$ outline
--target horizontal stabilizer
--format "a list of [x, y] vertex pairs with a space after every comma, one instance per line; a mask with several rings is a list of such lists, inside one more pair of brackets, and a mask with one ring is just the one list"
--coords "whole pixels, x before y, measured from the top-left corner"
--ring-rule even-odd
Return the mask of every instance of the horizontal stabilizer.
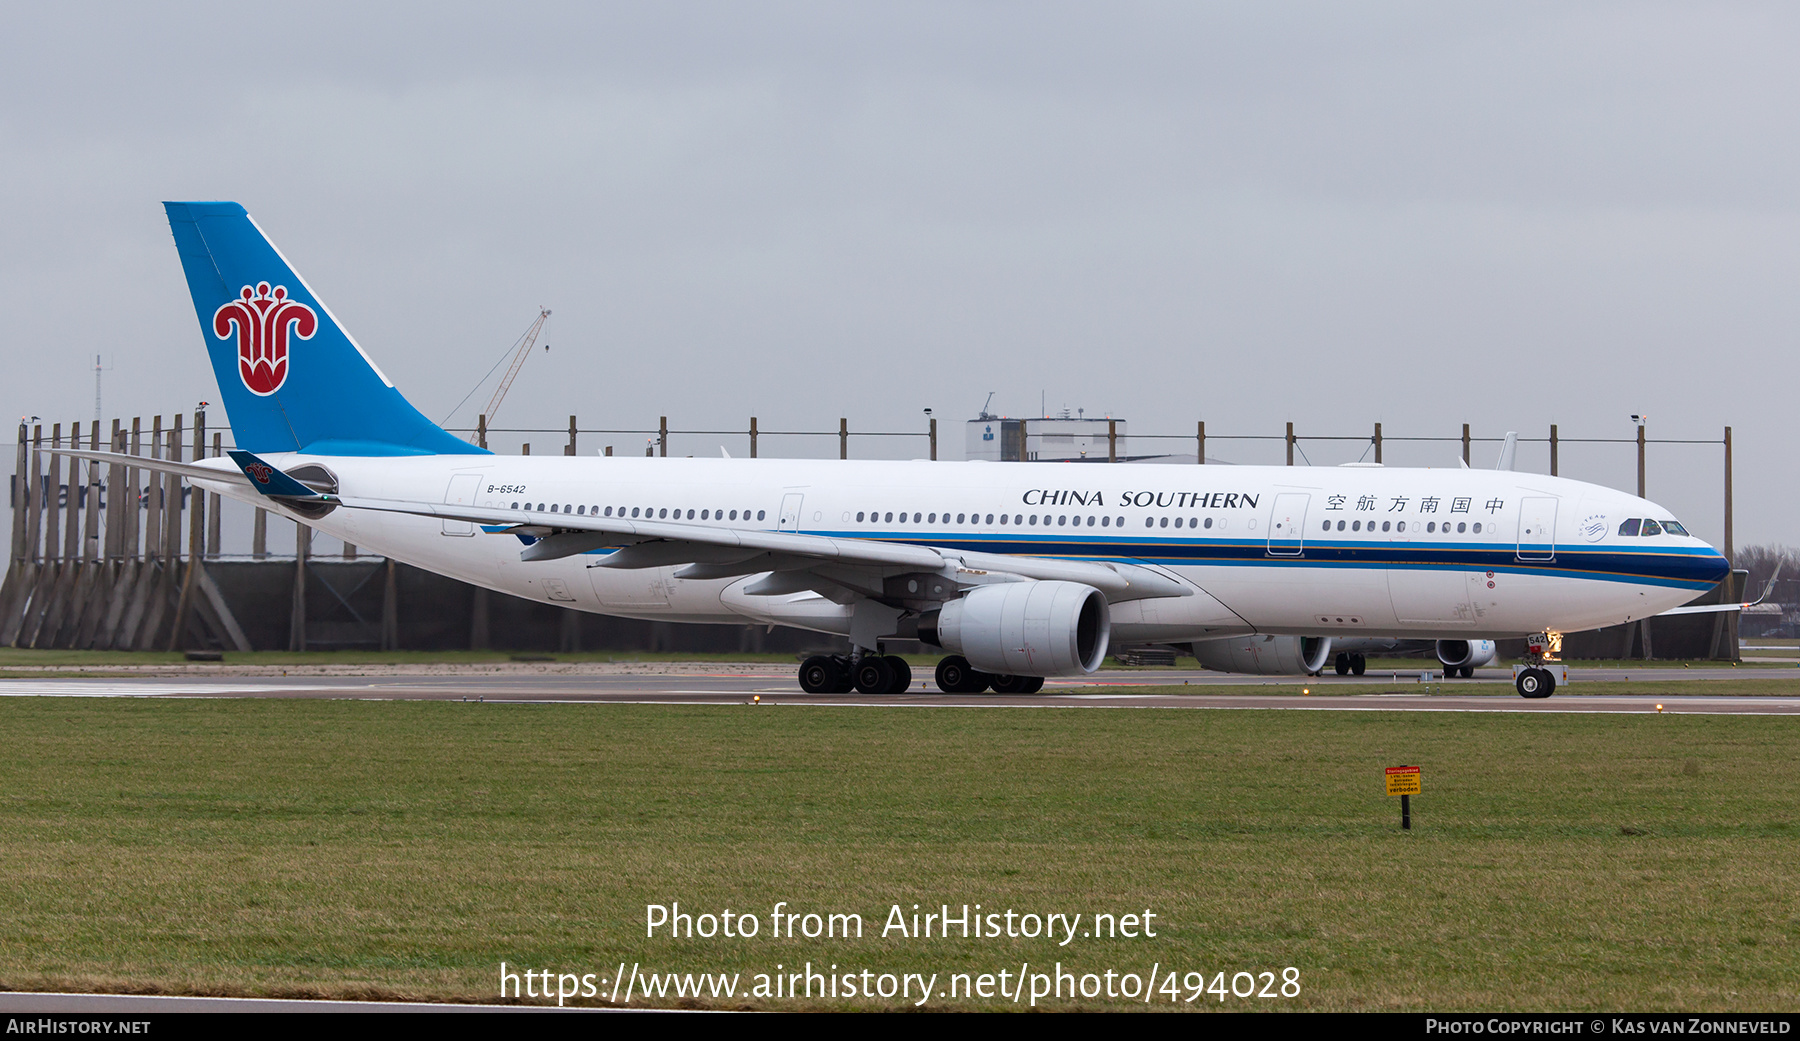
[[232, 484], [244, 482], [246, 478], [237, 472], [197, 463], [187, 463], [119, 453], [66, 448], [46, 448], [50, 454], [165, 473], [170, 473], [189, 478]]

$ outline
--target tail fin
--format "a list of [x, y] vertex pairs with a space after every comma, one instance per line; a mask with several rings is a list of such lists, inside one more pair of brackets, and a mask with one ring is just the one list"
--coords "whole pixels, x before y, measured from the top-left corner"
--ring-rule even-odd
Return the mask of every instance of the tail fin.
[[300, 451], [323, 455], [467, 454], [483, 452], [435, 425], [406, 401], [238, 203], [228, 202], [166, 202], [165, 207], [237, 446], [252, 452]]

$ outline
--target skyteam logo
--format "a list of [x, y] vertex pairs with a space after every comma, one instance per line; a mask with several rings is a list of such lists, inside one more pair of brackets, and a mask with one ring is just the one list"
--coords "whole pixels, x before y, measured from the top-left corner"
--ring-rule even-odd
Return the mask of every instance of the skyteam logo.
[[272, 395], [283, 386], [289, 373], [289, 335], [308, 340], [315, 334], [318, 322], [315, 312], [305, 304], [289, 299], [285, 286], [270, 287], [270, 283], [262, 282], [255, 287], [243, 286], [239, 299], [221, 306], [215, 313], [213, 325], [216, 336], [222, 340], [230, 339], [236, 326], [239, 371], [242, 382], [256, 396]]

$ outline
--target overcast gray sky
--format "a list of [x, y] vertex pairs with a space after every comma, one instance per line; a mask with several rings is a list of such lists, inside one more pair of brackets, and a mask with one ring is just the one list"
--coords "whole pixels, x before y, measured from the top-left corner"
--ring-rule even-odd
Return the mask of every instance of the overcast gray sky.
[[[160, 201], [222, 197], [242, 201], [413, 402], [443, 420], [544, 305], [556, 312], [499, 417], [501, 425], [612, 426], [742, 427], [754, 413], [764, 428], [917, 428], [926, 406], [946, 421], [946, 456], [989, 391], [1007, 415], [1065, 406], [1129, 418], [1133, 432], [1279, 433], [1290, 418], [1304, 433], [1454, 435], [1468, 421], [1479, 435], [1633, 437], [1629, 413], [1648, 413], [1653, 437], [1738, 438], [1738, 542], [1800, 541], [1791, 423], [1800, 264], [1800, 7], [1772, 4], [1034, 4], [82, 5], [6, 4], [0, 43], [0, 185], [12, 201], [0, 223], [0, 410], [52, 420], [92, 419], [93, 353], [105, 356], [107, 416], [183, 412], [216, 394]], [[1721, 534], [1718, 447], [1654, 451], [1648, 492], [1715, 543]], [[1567, 447], [1563, 474], [1632, 488], [1632, 449]], [[1389, 463], [1452, 463], [1452, 446], [1389, 447]], [[1279, 462], [1278, 446], [1214, 443], [1212, 455]], [[1360, 445], [1308, 445], [1319, 465], [1357, 457]], [[677, 453], [718, 451], [714, 438], [674, 444]], [[1526, 448], [1523, 465], [1544, 469], [1544, 449]], [[455, 417], [471, 423], [485, 390]]]

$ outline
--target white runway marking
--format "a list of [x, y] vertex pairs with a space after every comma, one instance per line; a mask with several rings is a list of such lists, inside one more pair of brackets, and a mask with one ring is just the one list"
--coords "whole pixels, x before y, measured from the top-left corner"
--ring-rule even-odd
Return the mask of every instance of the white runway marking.
[[80, 697], [154, 697], [232, 694], [259, 695], [280, 692], [334, 690], [349, 692], [354, 689], [335, 685], [231, 682], [219, 683], [82, 680], [58, 680], [41, 681], [0, 681], [0, 697], [51, 696]]

